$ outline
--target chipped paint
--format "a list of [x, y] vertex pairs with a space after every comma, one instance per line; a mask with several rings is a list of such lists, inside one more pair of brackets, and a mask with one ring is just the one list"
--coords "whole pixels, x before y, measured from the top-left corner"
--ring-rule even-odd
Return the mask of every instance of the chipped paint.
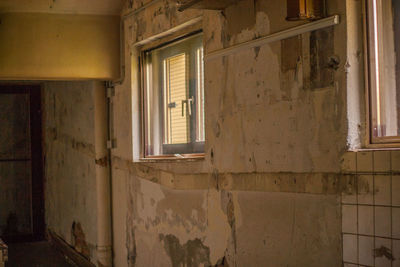
[[[206, 155], [204, 160], [152, 162], [133, 161], [131, 156], [140, 150], [138, 142], [128, 137], [137, 135], [140, 123], [135, 116], [131, 118], [128, 111], [136, 112], [139, 86], [135, 78], [126, 80], [115, 88], [114, 107], [114, 134], [119, 144], [132, 144], [132, 146], [120, 146], [112, 150], [112, 162], [115, 184], [126, 190], [114, 197], [114, 203], [127, 202], [127, 208], [114, 216], [114, 234], [124, 237], [128, 256], [128, 263], [123, 252], [116, 252], [116, 258], [122, 266], [167, 266], [188, 265], [188, 244], [195, 244], [196, 266], [206, 263], [211, 266], [258, 266], [272, 258], [277, 266], [295, 265], [296, 260], [306, 266], [340, 266], [341, 259], [339, 195], [357, 192], [354, 175], [341, 173], [341, 156], [346, 147], [344, 99], [343, 80], [343, 44], [338, 44], [338, 33], [344, 26], [329, 29], [327, 41], [315, 44], [310, 33], [298, 37], [244, 51], [205, 64], [206, 124]], [[179, 13], [169, 1], [156, 1], [125, 21], [126, 45], [134, 57], [126, 59], [127, 74], [133, 70], [133, 77], [138, 74], [136, 63], [137, 48], [133, 45], [202, 15], [205, 54], [304, 23], [285, 21], [286, 9], [277, 5], [274, 1], [258, 1], [243, 0], [221, 12], [215, 11], [187, 10]], [[134, 1], [125, 7], [124, 14], [141, 7], [149, 1]], [[345, 5], [333, 0], [329, 13], [344, 13]], [[323, 82], [317, 85], [312, 74], [313, 68], [322, 71], [318, 79]], [[329, 49], [329, 55], [321, 61], [325, 49]], [[282, 241], [277, 234], [285, 231]], [[127, 232], [118, 231], [123, 225]], [[325, 35], [319, 31], [315, 36]]]
[[210, 265], [209, 259], [210, 249], [204, 246], [201, 240], [196, 238], [197, 239], [187, 241], [185, 244], [181, 245], [178, 238], [172, 235], [167, 235], [159, 234], [160, 241], [164, 242], [164, 247], [171, 260], [172, 266], [175, 267], [185, 266], [190, 267], [194, 267], [203, 265]]
[[72, 225], [72, 230], [71, 230], [73, 238], [73, 246], [76, 251], [81, 254], [88, 259], [90, 258], [90, 250], [88, 244], [87, 245], [85, 234], [80, 223], [74, 221]]
[[93, 263], [97, 262], [97, 254], [96, 250], [97, 240], [96, 175], [95, 130], [94, 105], [94, 93], [93, 89], [97, 83], [91, 82], [48, 82], [44, 87], [45, 134], [46, 138], [45, 147], [46, 158], [45, 165], [46, 180], [45, 193], [46, 224], [49, 230], [55, 233]]

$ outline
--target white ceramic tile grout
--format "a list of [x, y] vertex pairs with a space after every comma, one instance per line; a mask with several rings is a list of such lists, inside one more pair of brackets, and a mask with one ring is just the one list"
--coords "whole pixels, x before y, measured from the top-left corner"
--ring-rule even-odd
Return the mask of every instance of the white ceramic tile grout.
[[[372, 264], [377, 267], [384, 262], [385, 266], [389, 266], [385, 260], [380, 258], [376, 259], [372, 252], [364, 251], [361, 249], [368, 249], [372, 245], [374, 250], [378, 242], [386, 242], [387, 246], [390, 246], [393, 251], [394, 247], [394, 240], [399, 241], [400, 239], [394, 236], [393, 231], [393, 208], [395, 207], [393, 191], [393, 182], [395, 170], [393, 164], [393, 157], [394, 151], [388, 152], [363, 152], [355, 153], [355, 173], [356, 177], [355, 182], [355, 204], [342, 202], [342, 205], [346, 205], [344, 214], [342, 208], [342, 215], [353, 216], [348, 213], [352, 210], [351, 206], [355, 206], [356, 218], [356, 230], [355, 234], [352, 225], [354, 218], [342, 218], [342, 224], [347, 229], [342, 229], [343, 234], [349, 239], [351, 235], [356, 236], [356, 245], [357, 257], [357, 263], [353, 262], [342, 262], [348, 264], [348, 266], [365, 266], [360, 264], [360, 255], [365, 255], [370, 258], [363, 263]], [[347, 162], [345, 166], [347, 171], [351, 170], [351, 155], [347, 157]], [[372, 207], [372, 226], [364, 219], [371, 220], [369, 214]], [[363, 246], [360, 248], [360, 236], [363, 241]], [[394, 262], [390, 262], [390, 266], [394, 266]], [[385, 229], [389, 226], [389, 232]], [[400, 157], [396, 154], [396, 159]], [[361, 180], [364, 184], [359, 184]], [[368, 196], [371, 192], [373, 196]], [[358, 187], [363, 185], [365, 188]], [[360, 214], [360, 207], [362, 211]]]

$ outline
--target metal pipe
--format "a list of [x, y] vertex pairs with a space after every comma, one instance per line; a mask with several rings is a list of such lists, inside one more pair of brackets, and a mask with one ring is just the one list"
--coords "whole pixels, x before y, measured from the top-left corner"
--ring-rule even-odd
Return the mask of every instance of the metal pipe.
[[95, 170], [96, 177], [97, 215], [97, 259], [100, 266], [112, 267], [112, 228], [111, 205], [111, 197], [112, 199], [110, 183], [111, 178], [109, 174], [110, 165], [108, 163], [108, 155], [107, 142], [108, 130], [106, 90], [104, 90], [104, 83], [94, 82], [94, 92], [95, 140], [95, 157], [96, 161]]
[[[112, 248], [114, 247], [113, 224], [113, 190], [112, 183], [113, 179], [112, 170], [112, 148], [111, 146], [107, 146], [107, 161], [109, 180], [109, 184], [110, 192], [109, 190], [110, 199], [109, 203], [110, 209], [111, 225], [110, 223], [111, 233], [111, 240]], [[112, 131], [112, 103], [111, 99], [112, 95], [110, 93], [108, 88], [110, 88], [113, 86], [111, 83], [107, 83], [106, 86], [107, 117], [107, 138], [108, 142], [112, 142], [113, 136]]]

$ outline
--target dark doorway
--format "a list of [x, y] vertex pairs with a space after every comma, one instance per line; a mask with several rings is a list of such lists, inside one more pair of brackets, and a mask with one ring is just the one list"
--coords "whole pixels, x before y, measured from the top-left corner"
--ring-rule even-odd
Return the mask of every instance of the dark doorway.
[[40, 240], [44, 239], [44, 207], [43, 174], [42, 133], [41, 87], [37, 85], [0, 85], [0, 236], [7, 242], [29, 241]]

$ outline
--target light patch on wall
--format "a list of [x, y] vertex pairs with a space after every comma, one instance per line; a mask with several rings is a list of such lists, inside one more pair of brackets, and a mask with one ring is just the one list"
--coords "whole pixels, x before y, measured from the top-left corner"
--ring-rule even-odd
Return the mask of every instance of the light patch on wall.
[[220, 205], [216, 205], [212, 203], [221, 203], [221, 192], [212, 189], [207, 192], [207, 198], [205, 198], [204, 207], [207, 211], [208, 224], [206, 238], [204, 243], [206, 246], [211, 248], [210, 253], [210, 260], [212, 264], [217, 262], [224, 255], [225, 251], [228, 246], [229, 239], [231, 235], [231, 228], [227, 220], [227, 216], [222, 209]]
[[50, 80], [57, 79], [63, 80], [74, 79], [101, 79], [106, 80], [118, 78], [120, 66], [119, 41], [119, 16], [67, 15], [56, 15], [33, 13], [5, 13], [0, 15], [0, 59], [0, 79], [11, 79], [15, 80], [36, 79]]
[[113, 15], [119, 15], [121, 11], [123, 0], [87, 0], [83, 1], [79, 0], [33, 0], [17, 0], [19, 1], [11, 0], [2, 0], [0, 3], [0, 10], [3, 12], [29, 12], [52, 13], [59, 13], [78, 14], [90, 14]]
[[145, 219], [148, 221], [154, 221], [157, 216], [157, 205], [161, 200], [165, 198], [165, 196], [163, 192], [159, 186], [153, 183], [140, 179], [139, 178], [140, 188], [140, 192], [142, 196], [141, 201], [140, 209], [138, 209], [138, 214], [139, 218]]

